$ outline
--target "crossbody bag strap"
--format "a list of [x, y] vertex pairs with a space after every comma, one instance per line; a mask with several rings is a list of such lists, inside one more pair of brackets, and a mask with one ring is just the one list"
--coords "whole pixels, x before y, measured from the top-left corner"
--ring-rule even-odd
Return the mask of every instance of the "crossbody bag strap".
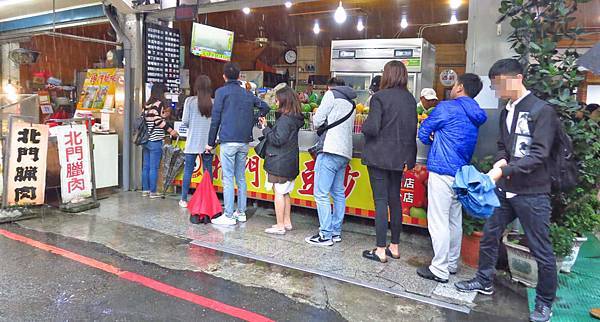
[[354, 111], [356, 107], [356, 106], [355, 102], [348, 97], [348, 96], [343, 93], [338, 91], [338, 93], [340, 93], [345, 96], [345, 99], [352, 104], [352, 108], [350, 112], [340, 119], [329, 125], [324, 128], [323, 131], [325, 131], [333, 128], [343, 123], [350, 118]]

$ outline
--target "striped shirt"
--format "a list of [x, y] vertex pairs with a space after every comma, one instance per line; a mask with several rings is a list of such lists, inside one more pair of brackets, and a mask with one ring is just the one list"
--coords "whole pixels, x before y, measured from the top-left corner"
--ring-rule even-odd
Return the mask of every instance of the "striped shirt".
[[169, 130], [171, 129], [162, 117], [161, 112], [164, 105], [160, 102], [156, 102], [153, 104], [144, 106], [144, 115], [148, 129], [149, 133], [149, 141], [162, 141], [165, 136], [165, 130]]

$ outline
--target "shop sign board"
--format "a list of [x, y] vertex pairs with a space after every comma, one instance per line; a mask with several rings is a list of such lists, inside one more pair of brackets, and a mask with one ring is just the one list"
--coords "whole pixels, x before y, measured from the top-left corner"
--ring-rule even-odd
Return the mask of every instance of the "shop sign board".
[[77, 109], [82, 110], [107, 110], [111, 111], [114, 107], [116, 89], [118, 77], [116, 68], [107, 68], [105, 69], [88, 69], [83, 87], [83, 93], [77, 105]]
[[[353, 215], [365, 217], [375, 217], [375, 210], [367, 168], [362, 164], [360, 158], [353, 158], [345, 170], [344, 189], [346, 197], [346, 213]], [[403, 181], [401, 193], [398, 198], [403, 202], [403, 223], [427, 228], [426, 212], [427, 206], [426, 192], [427, 170], [424, 165], [417, 164], [415, 168], [407, 173]], [[291, 194], [292, 203], [297, 206], [312, 208], [317, 208], [314, 199], [315, 161], [308, 152], [300, 152], [300, 175], [296, 178], [294, 190]], [[272, 201], [274, 197], [274, 192], [266, 188], [267, 174], [264, 170], [264, 160], [257, 156], [252, 148], [249, 152], [246, 167], [246, 178], [249, 198]], [[222, 187], [222, 174], [221, 163], [218, 150], [213, 161], [213, 171], [214, 183], [219, 191]], [[201, 162], [198, 157], [191, 181], [191, 187], [194, 187], [200, 183], [203, 173]], [[181, 185], [183, 176], [181, 172], [175, 179], [174, 183]], [[178, 142], [181, 148], [185, 147], [185, 142]]]
[[39, 205], [44, 203], [45, 191], [48, 142], [48, 125], [38, 124], [32, 124], [20, 121], [15, 121], [11, 124], [8, 148], [9, 156], [7, 166], [8, 168], [6, 180], [6, 197], [5, 201], [7, 206], [14, 206]]
[[67, 125], [59, 126], [54, 129], [57, 138], [59, 158], [61, 169], [60, 180], [61, 178], [61, 194], [63, 203], [76, 202], [92, 196], [91, 169], [90, 147], [87, 128], [83, 123], [76, 125]]

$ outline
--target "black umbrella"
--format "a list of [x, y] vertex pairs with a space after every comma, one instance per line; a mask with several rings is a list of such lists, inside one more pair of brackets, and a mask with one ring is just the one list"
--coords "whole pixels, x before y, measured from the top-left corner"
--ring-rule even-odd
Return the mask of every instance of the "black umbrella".
[[163, 185], [163, 195], [165, 195], [167, 190], [171, 185], [174, 179], [180, 171], [183, 166], [185, 159], [185, 155], [182, 149], [177, 146], [178, 139], [174, 145], [163, 145], [163, 168], [162, 166], [164, 182]]
[[594, 47], [589, 50], [578, 59], [578, 63], [579, 65], [588, 69], [594, 73], [600, 75], [600, 41]]

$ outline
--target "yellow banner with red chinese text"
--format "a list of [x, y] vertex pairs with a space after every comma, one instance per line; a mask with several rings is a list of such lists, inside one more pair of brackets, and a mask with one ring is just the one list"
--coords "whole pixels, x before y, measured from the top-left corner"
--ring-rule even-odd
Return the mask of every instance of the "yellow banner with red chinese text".
[[[344, 181], [346, 200], [346, 213], [351, 215], [374, 218], [375, 212], [372, 192], [367, 169], [358, 158], [353, 158], [347, 167]], [[416, 226], [427, 227], [426, 211], [427, 207], [426, 186], [428, 173], [425, 166], [419, 164], [412, 170], [407, 172], [404, 177], [400, 196], [403, 207], [403, 223]], [[294, 190], [291, 194], [292, 203], [297, 206], [312, 208], [317, 208], [313, 197], [314, 185], [314, 172], [315, 162], [308, 152], [300, 152], [300, 175], [296, 178]], [[271, 201], [275, 198], [273, 191], [265, 189], [265, 184], [267, 180], [267, 174], [264, 170], [264, 160], [257, 156], [252, 147], [249, 152], [246, 167], [246, 178], [249, 197], [260, 200]], [[213, 161], [213, 170], [214, 184], [218, 192], [222, 190], [222, 174], [218, 148]], [[200, 183], [203, 171], [200, 159], [197, 158], [190, 186], [193, 188]], [[181, 185], [183, 177], [182, 172], [174, 179], [174, 184]], [[186, 142], [179, 142], [179, 147], [184, 148]]]

